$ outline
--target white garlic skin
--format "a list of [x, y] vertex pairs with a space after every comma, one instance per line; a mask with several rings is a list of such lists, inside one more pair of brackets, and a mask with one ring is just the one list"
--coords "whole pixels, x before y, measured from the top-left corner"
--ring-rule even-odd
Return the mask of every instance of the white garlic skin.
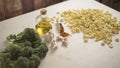
[[57, 50], [58, 46], [57, 48], [56, 43], [54, 39], [50, 44], [51, 46], [50, 47], [52, 51], [53, 51]]
[[56, 27], [58, 32], [60, 32], [60, 24], [58, 23], [56, 23]]
[[52, 32], [48, 32], [44, 37], [45, 42], [50, 43], [51, 43], [51, 42], [54, 38], [54, 34]]
[[56, 39], [56, 41], [63, 41], [65, 39], [63, 37], [59, 36], [57, 36]]
[[53, 40], [50, 44], [52, 48], [56, 45], [55, 41]]

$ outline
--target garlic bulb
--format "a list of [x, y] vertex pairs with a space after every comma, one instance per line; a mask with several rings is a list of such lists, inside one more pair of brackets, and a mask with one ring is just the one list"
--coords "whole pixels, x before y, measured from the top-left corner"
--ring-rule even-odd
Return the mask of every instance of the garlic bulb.
[[48, 32], [44, 37], [45, 42], [50, 43], [51, 43], [51, 42], [54, 38], [54, 34], [52, 32]]

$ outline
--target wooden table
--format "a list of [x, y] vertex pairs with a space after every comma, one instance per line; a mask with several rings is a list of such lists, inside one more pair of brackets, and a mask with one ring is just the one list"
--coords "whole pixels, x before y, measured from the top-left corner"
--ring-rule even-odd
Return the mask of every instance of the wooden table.
[[[47, 56], [43, 59], [39, 68], [120, 68], [120, 43], [118, 43], [112, 42], [114, 46], [115, 47], [111, 49], [107, 46], [103, 46], [105, 47], [100, 46], [100, 42], [94, 42], [94, 40], [90, 40], [88, 43], [84, 43], [82, 38], [82, 34], [73, 34], [69, 39], [68, 47], [66, 48], [62, 47], [59, 45], [58, 49], [55, 53], [51, 54], [50, 51], [48, 52]], [[39, 14], [39, 10], [37, 10], [26, 14], [3, 21], [0, 22], [0, 49], [2, 50], [5, 46], [6, 42], [4, 41], [6, 40], [5, 38], [10, 34], [16, 34], [23, 30], [24, 28], [29, 27], [34, 28], [36, 23], [35, 19]], [[94, 8], [101, 9], [105, 11], [109, 11], [112, 15], [117, 17], [118, 20], [120, 20], [120, 12], [119, 12], [108, 7], [93, 0], [69, 0], [71, 1], [67, 1], [54, 5], [50, 6], [46, 8], [48, 12], [48, 16], [51, 17], [56, 15], [56, 12], [61, 12], [70, 9], [81, 9]], [[114, 37], [120, 37], [120, 34], [119, 34]], [[55, 32], [54, 29], [51, 31]]]

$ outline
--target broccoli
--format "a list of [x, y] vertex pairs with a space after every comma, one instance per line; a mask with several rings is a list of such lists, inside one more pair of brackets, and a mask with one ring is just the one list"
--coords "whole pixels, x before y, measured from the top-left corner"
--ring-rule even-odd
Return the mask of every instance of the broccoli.
[[10, 42], [14, 42], [16, 39], [16, 35], [15, 34], [13, 35], [9, 35], [7, 38], [8, 41]]
[[26, 41], [20, 43], [16, 43], [22, 47], [26, 47], [27, 46], [32, 47], [32, 43], [31, 42], [26, 40]]
[[24, 42], [25, 39], [23, 37], [24, 33], [22, 32], [17, 35], [13, 34], [12, 34], [7, 37], [7, 40], [10, 42], [17, 43], [20, 42], [18, 43], [23, 42]]
[[8, 53], [0, 53], [0, 68], [11, 68], [10, 63], [10, 57], [9, 59], [10, 54]]
[[40, 61], [41, 61], [39, 57], [33, 54], [29, 59], [30, 59], [30, 68], [37, 68], [40, 63]]
[[5, 48], [5, 50], [0, 53], [0, 68], [37, 68], [40, 63], [41, 59], [43, 59], [47, 53], [48, 51], [48, 49], [45, 43], [43, 43], [41, 37], [39, 37], [39, 35], [34, 31], [35, 30], [31, 28], [28, 28], [24, 29], [24, 31], [16, 35], [14, 34], [7, 37], [7, 39], [9, 42], [13, 42]]
[[35, 35], [35, 31], [34, 30], [30, 28], [25, 28], [27, 29], [24, 29], [23, 33], [23, 37], [24, 39], [32, 42], [33, 40], [34, 42]]
[[36, 48], [41, 45], [41, 44], [40, 40], [37, 40], [33, 42], [32, 43], [33, 46], [31, 47]]
[[22, 49], [18, 44], [11, 44], [7, 46], [6, 51], [7, 49], [9, 54], [10, 52], [10, 59], [13, 60], [17, 60], [17, 59], [20, 55], [20, 53]]
[[35, 39], [40, 41], [41, 43], [42, 41], [42, 40], [38, 33], [35, 33]]
[[42, 43], [40, 46], [34, 49], [34, 53], [40, 57], [40, 58], [44, 58], [46, 55], [48, 51], [48, 49], [46, 45], [47, 44]]
[[15, 63], [14, 68], [29, 68], [29, 60], [25, 57], [21, 57], [23, 56], [19, 57], [17, 61]]
[[26, 47], [22, 49], [21, 56], [27, 57], [27, 58], [31, 57], [31, 56], [34, 52], [35, 51], [31, 48], [33, 47], [30, 47], [26, 46]]

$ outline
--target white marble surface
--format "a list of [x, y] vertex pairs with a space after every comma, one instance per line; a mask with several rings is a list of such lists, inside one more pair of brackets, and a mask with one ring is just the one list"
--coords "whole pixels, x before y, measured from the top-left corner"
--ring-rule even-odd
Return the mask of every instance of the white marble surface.
[[[43, 59], [39, 68], [120, 68], [120, 43], [116, 43], [113, 41], [114, 48], [111, 49], [107, 46], [103, 46], [105, 47], [100, 46], [100, 42], [94, 42], [94, 40], [89, 40], [89, 42], [88, 43], [84, 43], [82, 38], [82, 34], [73, 34], [69, 39], [68, 41], [69, 43], [67, 48], [62, 47], [59, 43], [58, 45], [58, 49], [55, 53], [51, 54], [50, 51], [48, 52], [47, 56]], [[39, 14], [39, 10], [37, 10], [26, 14], [3, 21], [0, 22], [0, 49], [2, 50], [5, 46], [6, 42], [5, 44], [6, 36], [8, 36], [10, 34], [18, 33], [24, 29], [24, 28], [29, 27], [34, 28], [35, 24], [36, 24], [35, 17]], [[72, 1], [67, 1], [54, 5], [47, 7], [48, 12], [48, 16], [52, 17], [52, 16], [56, 15], [56, 12], [59, 12], [70, 9], [81, 9], [94, 8], [101, 9], [105, 11], [108, 11], [113, 14], [112, 15], [117, 17], [118, 20], [120, 20], [120, 12], [119, 12], [101, 4], [95, 1], [91, 0], [70, 0]], [[69, 30], [66, 26], [65, 28], [68, 33], [69, 31]], [[52, 32], [56, 32], [55, 29], [55, 28], [53, 28]], [[119, 34], [114, 37], [120, 37], [120, 34]], [[54, 25], [52, 26], [54, 27]]]

